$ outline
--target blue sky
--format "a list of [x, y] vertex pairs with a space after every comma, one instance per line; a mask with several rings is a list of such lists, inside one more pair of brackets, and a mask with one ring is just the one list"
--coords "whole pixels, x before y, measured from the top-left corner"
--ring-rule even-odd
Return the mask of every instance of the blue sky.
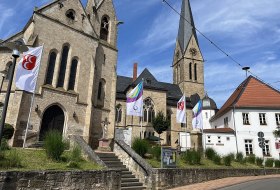
[[[229, 54], [242, 65], [251, 67], [251, 71], [276, 88], [280, 88], [280, 40], [280, 24], [279, 20], [280, 16], [280, 0], [271, 0], [267, 1], [261, 0], [222, 0], [190, 0], [193, 12], [196, 27]], [[139, 63], [139, 73], [146, 67], [155, 75], [158, 80], [168, 82], [172, 82], [172, 71], [171, 67], [176, 38], [178, 32], [179, 20], [179, 16], [175, 13], [160, 0], [115, 0], [114, 2], [119, 20], [124, 21], [124, 24], [119, 27], [118, 44], [119, 53], [118, 64], [118, 75], [132, 76], [132, 67], [134, 62]], [[205, 60], [205, 88], [208, 93], [217, 103], [219, 108], [233, 91], [245, 78], [245, 73], [234, 63], [198, 34], [199, 42]], [[0, 38], [4, 39], [16, 32], [20, 31], [29, 19], [35, 6], [40, 7], [51, 0], [0, 0]], [[178, 10], [180, 10], [181, 0], [168, 0], [168, 2]], [[84, 4], [87, 0], [81, 0]]]

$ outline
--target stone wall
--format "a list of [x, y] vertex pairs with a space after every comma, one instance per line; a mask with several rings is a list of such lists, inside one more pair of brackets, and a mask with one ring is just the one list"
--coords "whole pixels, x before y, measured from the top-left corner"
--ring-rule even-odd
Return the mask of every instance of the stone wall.
[[[156, 169], [158, 170], [154, 170], [152, 178], [153, 181], [152, 186], [147, 189], [167, 189], [191, 184], [198, 183], [205, 181], [213, 180], [218, 179], [229, 177], [233, 177], [250, 176], [264, 175], [264, 170], [262, 169]], [[267, 175], [272, 174], [280, 174], [280, 170], [278, 169], [266, 169], [265, 172]]]
[[17, 190], [50, 189], [68, 190], [81, 189], [110, 190], [116, 190], [120, 189], [121, 177], [120, 171], [114, 170], [104, 170], [102, 171], [49, 171], [41, 172], [37, 171], [27, 172], [0, 172], [0, 190]]

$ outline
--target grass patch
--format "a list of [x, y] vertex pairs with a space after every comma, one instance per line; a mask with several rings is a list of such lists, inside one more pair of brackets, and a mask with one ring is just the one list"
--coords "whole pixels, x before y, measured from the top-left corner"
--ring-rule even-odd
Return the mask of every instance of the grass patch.
[[[67, 170], [76, 169], [78, 168], [70, 167], [74, 165], [70, 164], [70, 166], [69, 166], [69, 162], [71, 157], [71, 152], [67, 151], [66, 151], [62, 154], [61, 159], [60, 161], [55, 161], [51, 159], [48, 158], [44, 150], [24, 149], [19, 149], [13, 148], [10, 150], [6, 150], [5, 153], [5, 159], [1, 159], [0, 162], [0, 170], [17, 170], [21, 171], [40, 170]], [[78, 169], [82, 170], [98, 170], [103, 168], [95, 163], [87, 161], [83, 159], [82, 159], [77, 162], [79, 166]], [[16, 156], [10, 152], [15, 151], [16, 149], [17, 155], [20, 159], [20, 167], [11, 167], [7, 168], [7, 162], [12, 159], [12, 155], [14, 157]]]

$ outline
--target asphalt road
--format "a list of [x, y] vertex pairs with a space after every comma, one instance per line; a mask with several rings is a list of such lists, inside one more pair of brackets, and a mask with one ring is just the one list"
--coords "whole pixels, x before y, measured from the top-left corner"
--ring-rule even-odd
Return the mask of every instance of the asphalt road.
[[251, 181], [227, 187], [219, 189], [220, 190], [280, 190], [280, 178], [272, 178], [270, 179], [266, 179]]

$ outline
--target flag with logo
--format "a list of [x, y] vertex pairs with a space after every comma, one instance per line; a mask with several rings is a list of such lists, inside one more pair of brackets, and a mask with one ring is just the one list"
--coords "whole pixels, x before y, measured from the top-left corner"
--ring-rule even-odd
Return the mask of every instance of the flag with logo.
[[200, 100], [195, 106], [192, 110], [193, 111], [193, 115], [192, 124], [193, 128], [200, 129], [204, 128], [203, 127], [202, 111], [202, 101]]
[[186, 109], [185, 96], [181, 96], [183, 97], [178, 101], [177, 106], [177, 110], [176, 119], [177, 123], [186, 123]]
[[143, 82], [140, 82], [127, 96], [127, 115], [136, 116], [142, 116], [143, 104]]
[[23, 54], [23, 57], [19, 62], [17, 66], [16, 77], [16, 87], [22, 90], [34, 93], [36, 87], [36, 83], [38, 76], [40, 65], [42, 55], [43, 47], [44, 46], [40, 46], [40, 47], [33, 48], [29, 48], [29, 50]]

